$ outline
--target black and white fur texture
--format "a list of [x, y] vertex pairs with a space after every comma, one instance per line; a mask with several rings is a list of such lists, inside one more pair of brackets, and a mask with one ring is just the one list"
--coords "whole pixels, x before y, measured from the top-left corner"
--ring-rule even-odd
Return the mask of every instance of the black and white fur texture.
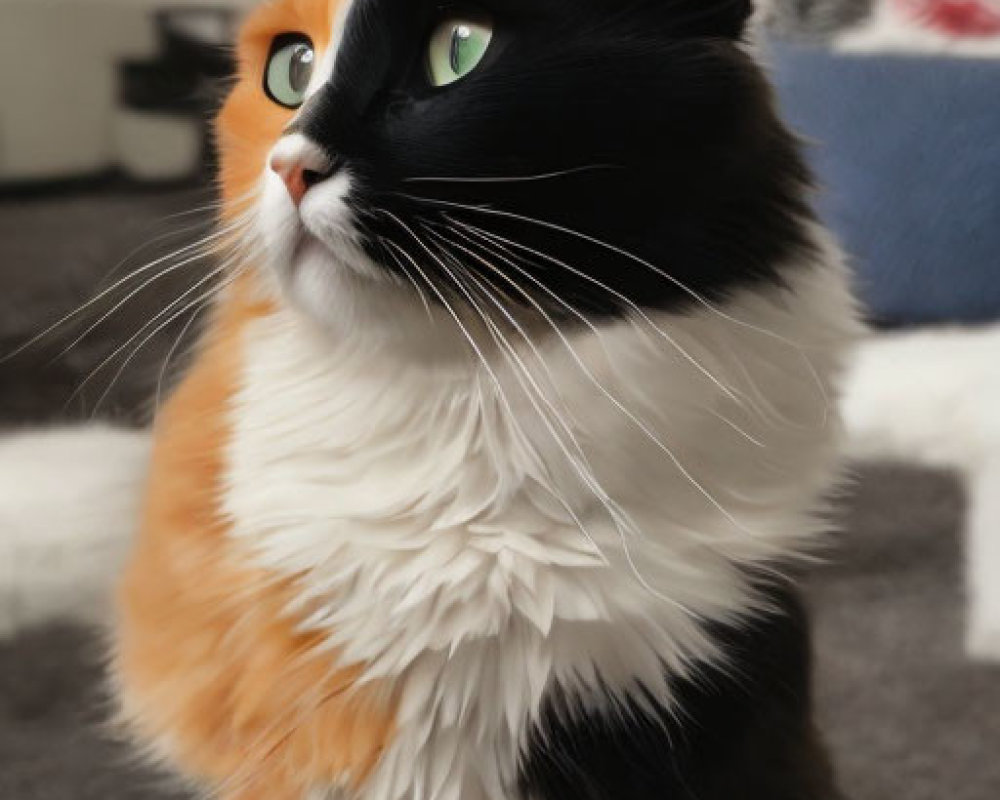
[[838, 796], [811, 718], [809, 626], [784, 569], [821, 543], [820, 501], [834, 479], [838, 457], [837, 388], [846, 351], [856, 336], [853, 305], [839, 253], [814, 219], [808, 200], [809, 174], [743, 39], [751, 8], [745, 0], [480, 0], [496, 27], [484, 62], [466, 78], [441, 90], [429, 87], [421, 67], [427, 32], [453, 6], [427, 0], [353, 0], [341, 16], [333, 45], [318, 61], [308, 99], [272, 156], [324, 165], [299, 206], [293, 204], [280, 178], [264, 163], [251, 246], [260, 250], [280, 312], [256, 324], [247, 337], [243, 385], [233, 405], [224, 504], [235, 538], [267, 570], [298, 577], [309, 629], [326, 632], [345, 660], [368, 665], [365, 678], [395, 685], [400, 703], [395, 738], [364, 787], [316, 786], [315, 797], [362, 800], [831, 800]]
[[429, 85], [422, 68], [427, 33], [448, 11], [432, 1], [354, 0], [301, 110], [272, 157], [312, 164], [314, 184], [296, 207], [276, 174], [264, 172], [259, 218], [266, 263], [288, 312], [261, 324], [250, 341], [250, 373], [236, 408], [227, 505], [237, 539], [258, 553], [261, 566], [291, 575], [309, 573], [302, 603], [322, 607], [310, 624], [326, 629], [347, 660], [369, 664], [368, 677], [391, 681], [403, 698], [398, 733], [361, 797], [457, 800], [690, 797], [702, 800], [823, 800], [836, 795], [810, 720], [808, 627], [780, 568], [817, 541], [816, 501], [829, 484], [836, 455], [836, 384], [844, 351], [854, 334], [852, 305], [839, 257], [811, 216], [806, 168], [742, 39], [752, 8], [741, 0], [497, 0], [481, 4], [496, 24], [489, 52], [473, 74], [440, 90]]

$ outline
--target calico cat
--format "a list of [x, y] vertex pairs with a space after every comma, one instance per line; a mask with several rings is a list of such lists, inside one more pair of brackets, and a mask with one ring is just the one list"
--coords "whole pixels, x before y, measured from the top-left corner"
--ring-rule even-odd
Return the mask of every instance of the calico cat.
[[274, 0], [251, 16], [239, 44], [239, 79], [218, 121], [230, 274], [192, 368], [158, 419], [141, 530], [121, 587], [114, 665], [124, 715], [153, 749], [208, 792], [230, 800], [831, 800], [837, 793], [811, 720], [808, 625], [783, 568], [820, 539], [816, 508], [836, 469], [838, 380], [856, 326], [845, 271], [807, 203], [809, 175], [743, 39], [751, 9], [748, 0]]

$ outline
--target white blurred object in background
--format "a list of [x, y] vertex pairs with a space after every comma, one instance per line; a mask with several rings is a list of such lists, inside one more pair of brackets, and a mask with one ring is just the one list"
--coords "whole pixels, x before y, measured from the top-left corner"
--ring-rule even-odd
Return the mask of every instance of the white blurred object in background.
[[948, 5], [967, 9], [974, 5], [981, 5], [983, 10], [996, 8], [1000, 15], [998, 0], [876, 0], [873, 16], [859, 25], [842, 33], [836, 40], [838, 49], [853, 53], [888, 53], [938, 55], [978, 58], [1000, 56], [1000, 31], [993, 33], [985, 26], [975, 33], [970, 27], [960, 34], [957, 24], [950, 28], [941, 22], [942, 16], [947, 19]]
[[0, 638], [38, 624], [59, 619], [101, 624], [110, 620], [114, 582], [128, 553], [139, 512], [150, 447], [150, 434], [94, 425], [7, 434], [0, 438]]
[[928, 330], [906, 333], [875, 335], [860, 348], [844, 401], [844, 415], [848, 427], [850, 455], [860, 459], [900, 461], [958, 470], [967, 485], [969, 507], [966, 531], [967, 590], [970, 604], [966, 646], [971, 656], [1000, 662], [1000, 326], [978, 329]]

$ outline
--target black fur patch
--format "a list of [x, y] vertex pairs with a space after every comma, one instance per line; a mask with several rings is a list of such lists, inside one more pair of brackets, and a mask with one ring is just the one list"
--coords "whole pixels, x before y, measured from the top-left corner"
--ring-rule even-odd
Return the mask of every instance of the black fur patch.
[[306, 105], [299, 129], [329, 150], [356, 179], [352, 198], [369, 254], [391, 269], [408, 255], [422, 263], [439, 286], [455, 289], [466, 273], [523, 303], [532, 299], [565, 316], [575, 310], [611, 315], [631, 304], [672, 309], [701, 296], [715, 299], [742, 285], [779, 282], [789, 259], [806, 244], [801, 225], [811, 215], [803, 196], [809, 179], [793, 139], [776, 116], [767, 81], [738, 44], [751, 6], [747, 0], [486, 0], [475, 3], [494, 19], [494, 38], [482, 63], [462, 81], [435, 89], [425, 75], [426, 50], [430, 33], [441, 19], [460, 12], [464, 5], [427, 0], [355, 0], [331, 82]]
[[729, 668], [703, 667], [694, 679], [675, 682], [677, 708], [650, 714], [633, 701], [604, 716], [588, 714], [576, 708], [566, 715], [566, 697], [550, 697], [540, 728], [533, 733], [521, 769], [522, 794], [535, 800], [833, 800], [838, 797], [828, 764], [811, 720], [810, 653], [807, 618], [798, 600], [791, 591], [772, 591], [777, 612], [737, 626], [718, 626], [712, 631], [730, 660]]

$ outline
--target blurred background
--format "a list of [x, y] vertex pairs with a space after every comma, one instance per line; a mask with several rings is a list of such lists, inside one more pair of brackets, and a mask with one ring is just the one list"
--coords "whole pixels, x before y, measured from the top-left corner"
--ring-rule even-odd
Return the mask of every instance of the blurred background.
[[[786, 116], [805, 140], [820, 180], [817, 204], [851, 256], [863, 305], [873, 330], [849, 396], [854, 451], [865, 458], [835, 506], [834, 520], [843, 533], [831, 564], [812, 577], [809, 589], [817, 620], [820, 706], [848, 798], [855, 800], [994, 800], [1000, 793], [1000, 541], [1000, 280], [1000, 2], [996, 0], [771, 0], [761, 13], [766, 34], [761, 46]], [[0, 0], [0, 359], [0, 404], [0, 429], [96, 418], [133, 426], [147, 423], [164, 383], [180, 370], [198, 328], [188, 292], [210, 269], [194, 245], [212, 230], [214, 165], [209, 121], [226, 89], [234, 32], [249, 0]], [[13, 630], [0, 639], [0, 798], [180, 798], [96, 730], [100, 646], [93, 635], [68, 621], [55, 628]], [[102, 298], [30, 348], [22, 345], [101, 292]]]
[[[239, 19], [252, 2], [245, 0], [0, 0], [0, 353], [10, 352], [92, 296], [142, 265], [161, 262], [145, 275], [158, 280], [115, 308], [141, 282], [122, 285], [71, 325], [60, 328], [61, 336], [0, 367], [0, 416], [14, 422], [44, 421], [56, 414], [140, 419], [148, 416], [149, 385], [155, 379], [148, 365], [165, 358], [165, 346], [190, 319], [183, 313], [146, 343], [144, 353], [97, 406], [119, 364], [116, 358], [69, 400], [88, 375], [164, 307], [163, 297], [175, 298], [207, 271], [204, 258], [181, 264], [196, 252], [187, 248], [209, 232], [212, 222], [214, 162], [210, 120], [225, 93], [231, 70], [232, 44]], [[106, 325], [74, 341], [107, 312]]]

